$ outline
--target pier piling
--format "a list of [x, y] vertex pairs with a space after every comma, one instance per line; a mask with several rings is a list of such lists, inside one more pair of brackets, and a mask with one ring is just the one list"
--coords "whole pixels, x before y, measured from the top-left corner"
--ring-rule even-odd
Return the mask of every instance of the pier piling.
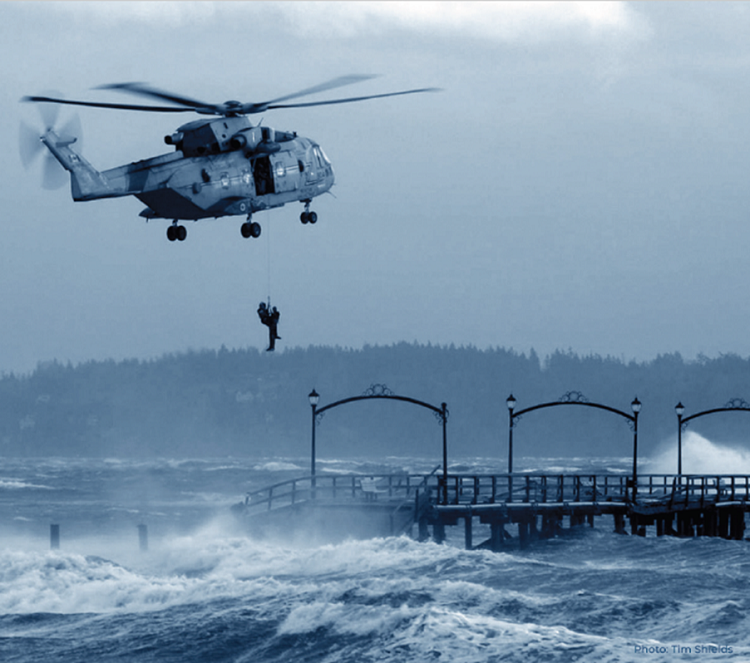
[[466, 550], [472, 550], [473, 548], [472, 516], [469, 515], [465, 517], [465, 546]]
[[494, 521], [490, 523], [491, 530], [490, 543], [490, 547], [492, 551], [498, 552], [505, 546], [505, 536], [504, 521]]
[[718, 515], [718, 522], [717, 535], [722, 538], [729, 538], [729, 514], [728, 510], [724, 509], [720, 509]]
[[423, 517], [419, 519], [418, 526], [418, 541], [421, 542], [427, 541], [430, 537], [427, 518]]
[[614, 524], [614, 529], [615, 533], [622, 534], [626, 534], [624, 518], [624, 514], [618, 512], [613, 514]]

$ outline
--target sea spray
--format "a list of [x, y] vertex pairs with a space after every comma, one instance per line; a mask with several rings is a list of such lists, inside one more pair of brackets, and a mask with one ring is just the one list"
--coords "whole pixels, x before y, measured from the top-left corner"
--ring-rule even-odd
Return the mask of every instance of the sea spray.
[[[687, 431], [682, 434], [682, 466], [683, 474], [750, 475], [750, 451], [738, 447], [716, 443], [693, 431]], [[676, 436], [661, 444], [659, 448], [650, 458], [645, 461], [640, 469], [641, 473], [666, 474], [677, 474], [678, 448]]]

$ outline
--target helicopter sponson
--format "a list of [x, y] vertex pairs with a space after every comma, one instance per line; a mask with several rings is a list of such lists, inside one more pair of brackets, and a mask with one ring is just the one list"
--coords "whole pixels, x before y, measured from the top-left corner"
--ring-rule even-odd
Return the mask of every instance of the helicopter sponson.
[[139, 214], [143, 218], [172, 220], [166, 235], [171, 240], [184, 240], [187, 233], [179, 221], [245, 215], [240, 232], [245, 237], [259, 237], [262, 227], [251, 219], [255, 212], [281, 207], [294, 201], [305, 205], [299, 219], [304, 223], [315, 223], [318, 215], [309, 209], [313, 199], [331, 189], [335, 181], [332, 164], [319, 143], [293, 132], [281, 131], [269, 127], [251, 124], [246, 115], [271, 109], [332, 104], [427, 91], [423, 89], [326, 101], [289, 104], [278, 102], [370, 78], [366, 76], [345, 76], [269, 102], [247, 104], [231, 101], [220, 104], [208, 104], [133, 83], [110, 85], [105, 87], [171, 102], [177, 106], [150, 106], [79, 101], [48, 97], [25, 97], [26, 101], [158, 112], [193, 112], [219, 116], [187, 122], [163, 139], [175, 151], [100, 172], [72, 148], [75, 138], [48, 128], [39, 140], [70, 175], [72, 197], [76, 202], [133, 195], [148, 206]]

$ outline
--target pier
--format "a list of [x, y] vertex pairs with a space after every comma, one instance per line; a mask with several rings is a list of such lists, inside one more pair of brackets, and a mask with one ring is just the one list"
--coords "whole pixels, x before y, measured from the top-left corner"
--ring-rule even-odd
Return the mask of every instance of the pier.
[[501, 551], [508, 546], [524, 547], [534, 540], [552, 537], [580, 527], [610, 527], [618, 533], [645, 536], [707, 536], [742, 540], [745, 533], [745, 515], [750, 507], [750, 475], [640, 475], [636, 486], [630, 476], [616, 475], [546, 474], [507, 474], [491, 475], [445, 474], [434, 472], [428, 474], [332, 475], [307, 476], [282, 482], [247, 494], [244, 502], [233, 508], [250, 532], [288, 534], [300, 530], [345, 539], [408, 534], [422, 541], [430, 539], [441, 544], [446, 538], [446, 528], [463, 526], [465, 548]]
[[[522, 548], [535, 539], [548, 538], [577, 528], [601, 526], [602, 518], [609, 519], [615, 532], [643, 536], [705, 536], [744, 540], [746, 514], [750, 500], [750, 475], [683, 474], [681, 435], [689, 421], [719, 413], [750, 412], [750, 402], [735, 397], [722, 407], [709, 409], [684, 417], [685, 408], [680, 401], [675, 408], [678, 426], [677, 474], [639, 474], [638, 469], [638, 425], [642, 404], [635, 396], [628, 411], [591, 401], [578, 391], [567, 392], [557, 400], [516, 409], [517, 399], [511, 394], [506, 400], [508, 415], [508, 472], [504, 474], [461, 474], [449, 472], [447, 436], [448, 407], [394, 394], [387, 386], [375, 383], [361, 395], [346, 398], [318, 407], [320, 396], [314, 388], [308, 397], [311, 408], [311, 475], [289, 480], [247, 494], [232, 510], [257, 534], [300, 532], [330, 538], [362, 538], [410, 534], [421, 540], [446, 541], [446, 528], [463, 525], [465, 548], [499, 551], [517, 542]], [[427, 474], [323, 475], [316, 474], [316, 432], [323, 414], [340, 406], [376, 400], [407, 403], [431, 411], [441, 425], [442, 463]], [[632, 471], [628, 474], [583, 474], [513, 473], [514, 432], [522, 416], [562, 406], [606, 411], [623, 419], [632, 432]]]

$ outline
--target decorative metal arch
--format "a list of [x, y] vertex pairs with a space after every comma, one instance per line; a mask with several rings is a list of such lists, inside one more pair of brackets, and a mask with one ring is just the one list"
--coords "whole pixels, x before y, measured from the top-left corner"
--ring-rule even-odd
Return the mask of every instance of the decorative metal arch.
[[[634, 436], [633, 443], [632, 499], [635, 501], [637, 490], [637, 456], [638, 434], [638, 414], [640, 410], [640, 403], [636, 397], [632, 403], [633, 411], [632, 415], [623, 411], [603, 404], [592, 402], [579, 391], [569, 391], [564, 394], [556, 401], [539, 404], [514, 412], [515, 400], [512, 395], [508, 401], [509, 409], [509, 449], [508, 471], [511, 476], [513, 471], [512, 463], [513, 455], [513, 430], [518, 419], [523, 415], [534, 411], [552, 407], [567, 405], [576, 405], [594, 408], [613, 413], [626, 419]], [[509, 491], [512, 498], [512, 479], [509, 475]]]
[[606, 405], [592, 402], [579, 391], [569, 391], [564, 394], [556, 401], [535, 405], [516, 412], [511, 411], [511, 419], [510, 424], [511, 428], [515, 427], [515, 421], [524, 415], [536, 410], [563, 405], [578, 405], [600, 409], [614, 413], [627, 419], [632, 430], [636, 420], [636, 416]]
[[320, 416], [327, 411], [339, 406], [349, 403], [357, 401], [376, 399], [384, 399], [401, 401], [411, 403], [431, 410], [440, 421], [447, 420], [449, 413], [444, 402], [440, 408], [425, 402], [412, 398], [397, 395], [384, 384], [373, 384], [360, 395], [343, 399], [316, 409], [316, 416]]
[[442, 425], [443, 481], [444, 491], [447, 491], [447, 423], [449, 412], [445, 401], [439, 407], [414, 398], [396, 395], [385, 384], [371, 384], [361, 395], [342, 399], [319, 408], [313, 403], [312, 408], [312, 446], [311, 475], [315, 478], [315, 436], [316, 428], [325, 412], [346, 404], [359, 401], [382, 399], [406, 402], [431, 410]]
[[690, 421], [706, 415], [722, 412], [745, 410], [750, 411], [750, 403], [741, 398], [732, 398], [723, 407], [706, 410], [680, 419], [680, 425], [682, 430], [685, 429]]

